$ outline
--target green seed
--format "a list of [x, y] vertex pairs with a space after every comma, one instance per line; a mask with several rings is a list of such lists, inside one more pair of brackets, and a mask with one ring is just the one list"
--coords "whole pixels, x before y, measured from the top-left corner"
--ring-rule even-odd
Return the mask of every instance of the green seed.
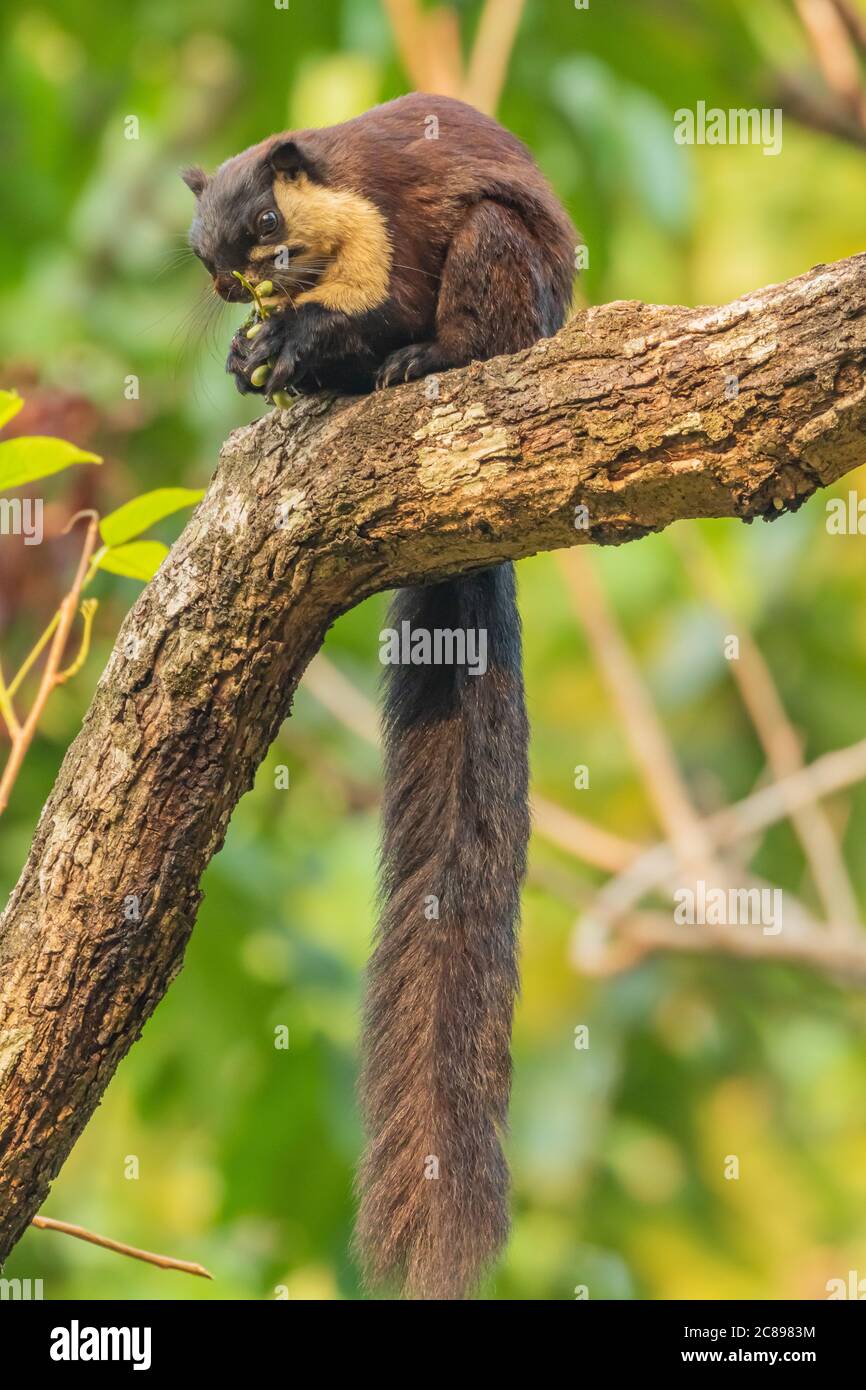
[[252, 325], [246, 332], [246, 339], [253, 339], [260, 331], [263, 326], [263, 322], [259, 322]]
[[256, 291], [260, 297], [267, 297], [273, 293], [273, 283], [269, 280], [259, 283], [256, 287]]
[[275, 406], [282, 410], [289, 409], [293, 403], [293, 398], [288, 392], [281, 390], [275, 390], [272, 394], [271, 398]]
[[272, 363], [266, 363], [258, 366], [251, 374], [250, 378], [251, 384], [255, 387], [262, 387], [270, 374]]

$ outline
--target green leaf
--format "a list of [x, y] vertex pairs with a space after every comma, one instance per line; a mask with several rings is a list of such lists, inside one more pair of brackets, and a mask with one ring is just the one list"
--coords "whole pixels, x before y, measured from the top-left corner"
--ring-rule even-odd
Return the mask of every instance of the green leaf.
[[103, 461], [98, 455], [85, 451], [66, 441], [52, 437], [27, 436], [0, 442], [0, 491], [19, 486], [61, 471], [74, 464], [93, 463], [99, 464]]
[[136, 541], [118, 547], [106, 549], [99, 559], [98, 568], [119, 575], [142, 581], [146, 583], [150, 581], [169, 552], [168, 547], [157, 541]]
[[109, 546], [119, 546], [139, 535], [164, 518], [186, 507], [197, 504], [204, 495], [203, 490], [179, 488], [162, 488], [143, 494], [123, 505], [102, 519], [100, 523], [100, 531], [103, 541]]
[[0, 390], [0, 429], [20, 411], [24, 403], [21, 397], [14, 391]]

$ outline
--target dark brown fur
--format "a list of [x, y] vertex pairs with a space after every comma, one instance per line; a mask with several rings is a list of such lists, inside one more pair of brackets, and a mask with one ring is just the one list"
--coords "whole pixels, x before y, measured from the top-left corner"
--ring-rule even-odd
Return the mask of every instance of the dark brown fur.
[[[376, 207], [388, 232], [393, 253], [387, 292], [380, 302], [360, 315], [321, 312], [315, 304], [277, 314], [253, 344], [239, 335], [228, 364], [241, 389], [250, 390], [249, 374], [265, 360], [278, 362], [264, 389], [365, 389], [467, 362], [528, 343], [557, 331], [570, 300], [575, 240], [574, 229], [523, 145], [498, 124], [467, 105], [447, 98], [414, 94], [376, 108], [340, 126], [275, 135], [226, 162], [209, 180], [194, 170], [186, 174], [199, 199], [190, 239], [226, 298], [243, 297], [230, 271], [240, 269], [255, 279], [271, 275], [267, 262], [251, 262], [250, 216], [261, 207], [274, 206], [274, 184], [304, 176], [324, 188], [356, 194]], [[500, 216], [503, 229], [516, 250], [517, 278], [497, 265], [498, 238], [489, 218], [477, 220], [482, 206]], [[475, 284], [466, 287], [469, 300], [455, 317], [448, 316], [442, 291], [461, 293], [459, 256], [468, 252]], [[275, 249], [293, 239], [293, 227], [281, 225], [271, 241]], [[475, 318], [495, 315], [492, 334]], [[438, 139], [426, 138], [434, 117], [438, 122]], [[316, 277], [312, 272], [298, 288], [306, 290]], [[473, 225], [478, 227], [479, 245], [474, 246]], [[450, 257], [454, 274], [445, 273]]]
[[[508, 1232], [508, 1173], [501, 1147], [510, 1083], [509, 1038], [517, 982], [516, 929], [527, 842], [527, 730], [513, 567], [398, 593], [390, 623], [426, 629], [485, 629], [489, 669], [479, 677], [458, 666], [390, 666], [385, 683], [385, 784], [380, 927], [368, 979], [362, 1096], [369, 1145], [359, 1176], [358, 1248], [371, 1281], [395, 1285], [411, 1298], [465, 1298], [500, 1249]], [[561, 327], [570, 301], [575, 235], [568, 219], [519, 140], [471, 107], [440, 97], [413, 94], [334, 128], [275, 136], [225, 164], [210, 181], [193, 171], [187, 179], [200, 196], [192, 243], [217, 277], [247, 264], [250, 212], [273, 202], [275, 180], [304, 178], [329, 189], [347, 190], [374, 205], [387, 229], [393, 259], [383, 300], [360, 314], [341, 313], [311, 302], [285, 311], [252, 344], [236, 339], [228, 365], [245, 390], [254, 366], [274, 356], [275, 365], [266, 389], [381, 386], [524, 348]], [[439, 121], [438, 139], [424, 138], [432, 115]]]
[[[392, 667], [386, 684], [382, 904], [378, 943], [369, 969], [362, 1095], [370, 1144], [358, 1179], [362, 1200], [357, 1232], [360, 1251], [373, 1282], [390, 1282], [415, 1299], [465, 1298], [507, 1237], [508, 1172], [498, 1137], [506, 1124], [511, 1071], [509, 1045], [513, 1003], [518, 984], [516, 927], [529, 827], [527, 807], [527, 727], [522, 688], [520, 637], [512, 566], [504, 566], [461, 581], [399, 592], [389, 621], [396, 627], [408, 619], [413, 628], [486, 628], [488, 636], [489, 670], [478, 678], [458, 668]], [[438, 917], [430, 917], [431, 894], [438, 902]]]

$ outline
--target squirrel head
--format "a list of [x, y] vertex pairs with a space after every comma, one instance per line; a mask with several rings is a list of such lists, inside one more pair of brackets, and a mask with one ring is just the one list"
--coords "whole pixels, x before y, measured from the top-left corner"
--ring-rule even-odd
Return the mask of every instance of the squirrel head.
[[239, 272], [253, 285], [269, 280], [274, 285], [274, 300], [284, 301], [309, 288], [326, 263], [322, 250], [328, 238], [319, 229], [319, 247], [309, 245], [309, 219], [304, 216], [305, 190], [313, 187], [318, 177], [312, 163], [294, 138], [280, 136], [228, 160], [210, 177], [199, 166], [183, 169], [181, 177], [196, 197], [196, 208], [189, 234], [189, 245], [211, 275], [215, 291], [226, 301], [243, 301], [250, 297], [233, 272]]

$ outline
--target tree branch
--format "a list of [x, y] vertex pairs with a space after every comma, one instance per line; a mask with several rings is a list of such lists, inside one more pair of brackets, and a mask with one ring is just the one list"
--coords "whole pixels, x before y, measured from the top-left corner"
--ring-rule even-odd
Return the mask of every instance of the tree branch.
[[164, 1269], [174, 1270], [209, 1279], [213, 1277], [205, 1267], [198, 1263], [186, 1261], [144, 1250], [92, 1232], [81, 1227], [67, 1222], [41, 1216], [35, 1216], [32, 1221], [33, 1225], [40, 1229], [56, 1231], [112, 1251]]
[[163, 566], [126, 619], [89, 711], [42, 814], [27, 863], [0, 922], [0, 1260], [21, 1236], [123, 1057], [177, 973], [200, 901], [199, 879], [288, 710], [295, 687], [333, 619], [372, 593], [577, 543], [622, 543], [687, 517], [759, 517], [792, 508], [866, 459], [866, 254], [712, 310], [616, 303], [581, 314], [556, 337], [528, 351], [360, 400], [307, 399], [235, 433], [227, 443], [207, 495]]

